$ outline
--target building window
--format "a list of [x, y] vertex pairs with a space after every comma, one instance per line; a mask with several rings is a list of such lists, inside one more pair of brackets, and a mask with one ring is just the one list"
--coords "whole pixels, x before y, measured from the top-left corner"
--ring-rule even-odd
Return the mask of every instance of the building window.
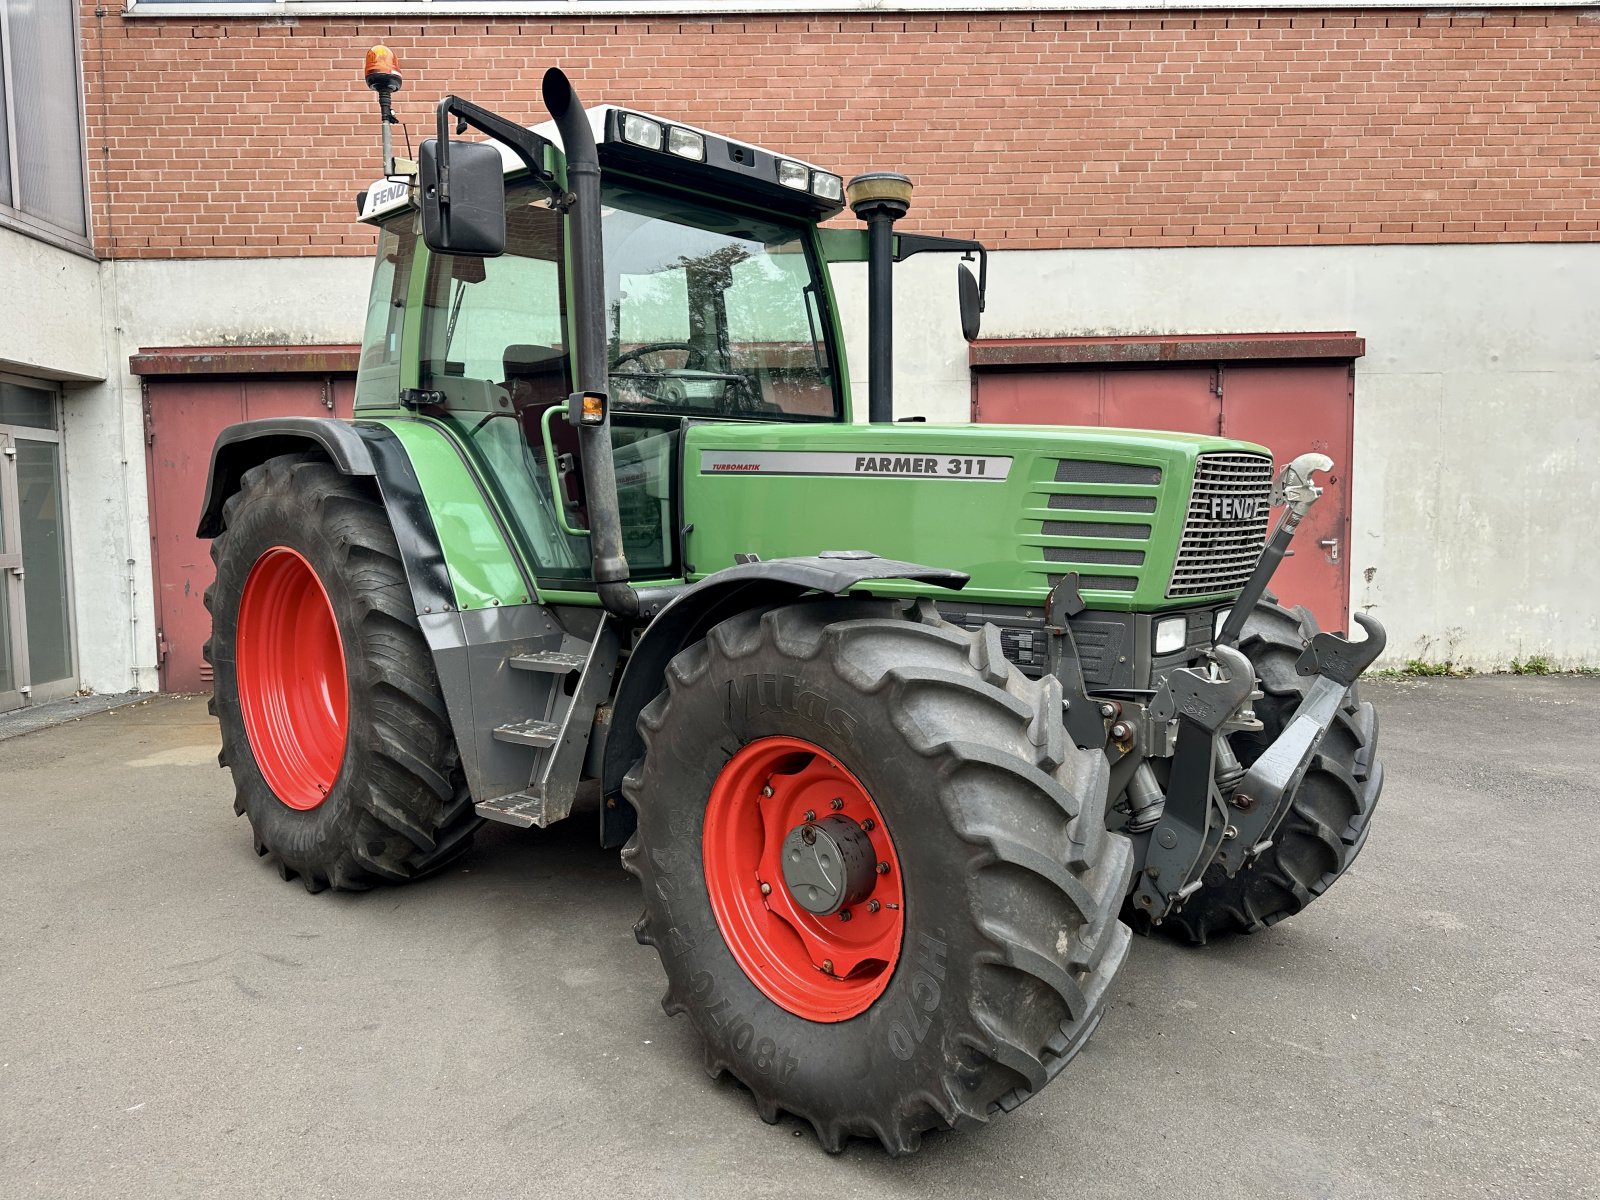
[[80, 80], [74, 5], [56, 0], [0, 0], [0, 215], [27, 229], [50, 230], [84, 243], [88, 237]]

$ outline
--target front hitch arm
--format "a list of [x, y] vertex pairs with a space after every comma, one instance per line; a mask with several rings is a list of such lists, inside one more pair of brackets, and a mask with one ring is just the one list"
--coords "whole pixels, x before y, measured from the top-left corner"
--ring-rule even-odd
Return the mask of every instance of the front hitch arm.
[[1215, 784], [1215, 747], [1223, 727], [1233, 720], [1254, 691], [1254, 673], [1248, 659], [1237, 649], [1219, 644], [1212, 650], [1220, 679], [1192, 668], [1174, 669], [1151, 706], [1151, 716], [1161, 721], [1177, 717], [1179, 728], [1162, 818], [1148, 834], [1135, 837], [1148, 837], [1139, 860], [1142, 864], [1131, 899], [1134, 905], [1158, 923], [1200, 887], [1201, 877], [1230, 830], [1229, 812]]
[[1228, 801], [1235, 835], [1224, 842], [1215, 858], [1230, 878], [1273, 845], [1271, 839], [1288, 813], [1296, 793], [1356, 678], [1379, 657], [1386, 645], [1386, 632], [1377, 620], [1359, 612], [1353, 615], [1365, 632], [1365, 639], [1356, 643], [1332, 633], [1317, 633], [1295, 666], [1298, 674], [1315, 678], [1297, 709], [1278, 737], [1251, 766]]
[[1263, 596], [1278, 566], [1286, 555], [1297, 528], [1323, 490], [1313, 482], [1314, 473], [1331, 471], [1333, 459], [1318, 453], [1307, 453], [1299, 456], [1283, 468], [1274, 484], [1268, 501], [1271, 506], [1282, 506], [1283, 511], [1251, 573], [1216, 638], [1219, 644], [1237, 646], [1245, 622]]

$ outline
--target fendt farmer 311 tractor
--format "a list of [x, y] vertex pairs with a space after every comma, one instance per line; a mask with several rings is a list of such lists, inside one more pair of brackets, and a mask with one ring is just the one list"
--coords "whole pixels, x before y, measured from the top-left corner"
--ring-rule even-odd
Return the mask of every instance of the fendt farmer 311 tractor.
[[[687, 1014], [704, 1039], [707, 1070], [739, 1078], [768, 1122], [787, 1111], [810, 1122], [829, 1151], [860, 1134], [905, 1153], [930, 1129], [977, 1125], [1043, 1089], [1093, 1033], [1135, 927], [1189, 938], [1262, 929], [1320, 896], [1360, 852], [1381, 787], [1375, 714], [1354, 687], [1385, 641], [1374, 620], [1360, 642], [1317, 631], [1306, 610], [1281, 608], [1265, 590], [1330, 461], [1306, 454], [1275, 474], [1263, 447], [1214, 437], [1126, 430], [937, 425], [891, 412], [892, 264], [916, 253], [956, 253], [962, 325], [976, 337], [986, 253], [977, 242], [895, 232], [912, 190], [902, 175], [841, 177], [799, 160], [639, 111], [582, 107], [563, 73], [542, 78], [551, 123], [530, 130], [453, 96], [437, 105], [437, 133], [360, 197], [361, 217], [380, 231], [353, 420], [280, 418], [229, 426], [217, 440], [199, 533], [212, 539], [214, 711], [254, 848], [311, 891], [413, 881], [456, 859], [484, 819], [541, 829], [568, 816], [586, 780], [598, 797], [598, 835], [644, 888], [638, 941], [656, 948], [667, 977], [666, 1012]], [[870, 420], [855, 423], [829, 263], [867, 264]], [[387, 116], [398, 73], [381, 47], [368, 61]], [[866, 228], [818, 228], [849, 204]]]

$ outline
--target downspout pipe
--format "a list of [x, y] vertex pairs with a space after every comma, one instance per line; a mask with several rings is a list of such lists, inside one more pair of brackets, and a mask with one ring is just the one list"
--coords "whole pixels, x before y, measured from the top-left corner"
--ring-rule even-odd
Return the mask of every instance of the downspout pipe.
[[[567, 166], [567, 186], [572, 198], [567, 213], [575, 313], [574, 327], [575, 383], [577, 393], [607, 393], [609, 372], [606, 356], [605, 305], [600, 172], [597, 150], [590, 123], [567, 75], [553, 67], [542, 78], [542, 99], [561, 135]], [[630, 620], [641, 615], [640, 595], [630, 586], [630, 571], [623, 546], [608, 404], [602, 424], [580, 424], [578, 412], [570, 415], [577, 429], [586, 495], [593, 572], [602, 606], [611, 613]]]
[[873, 423], [893, 422], [893, 279], [894, 245], [893, 226], [909, 209], [913, 184], [907, 176], [880, 171], [853, 177], [846, 189], [846, 198], [854, 214], [868, 225], [868, 420]]

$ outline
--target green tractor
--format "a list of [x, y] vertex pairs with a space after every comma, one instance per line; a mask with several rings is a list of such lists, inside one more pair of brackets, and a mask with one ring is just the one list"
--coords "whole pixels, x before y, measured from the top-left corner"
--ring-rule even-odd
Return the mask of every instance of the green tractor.
[[[217, 440], [199, 533], [212, 540], [214, 713], [255, 849], [312, 892], [409, 882], [458, 858], [483, 820], [541, 829], [569, 816], [583, 786], [598, 796], [598, 837], [643, 885], [637, 937], [661, 957], [668, 1014], [685, 1013], [704, 1038], [707, 1069], [740, 1079], [766, 1121], [795, 1113], [835, 1152], [849, 1136], [877, 1137], [892, 1154], [916, 1149], [924, 1130], [980, 1124], [1043, 1089], [1094, 1032], [1134, 929], [1162, 928], [1190, 940], [1263, 929], [1323, 893], [1360, 852], [1381, 787], [1376, 718], [1354, 683], [1384, 645], [1375, 621], [1352, 643], [1265, 593], [1328, 460], [1307, 454], [1277, 475], [1263, 447], [1212, 437], [1120, 430], [938, 425], [892, 415], [890, 315], [893, 263], [920, 252], [963, 255], [957, 297], [968, 336], [976, 336], [986, 258], [977, 242], [896, 232], [911, 186], [895, 174], [843, 179], [811, 164], [640, 111], [582, 107], [563, 73], [542, 81], [551, 123], [531, 130], [449, 96], [410, 176], [391, 173], [358, 199], [379, 237], [353, 420], [278, 418], [229, 426]], [[855, 420], [829, 263], [866, 262], [869, 286], [869, 420]], [[849, 204], [866, 228], [820, 228]]]

